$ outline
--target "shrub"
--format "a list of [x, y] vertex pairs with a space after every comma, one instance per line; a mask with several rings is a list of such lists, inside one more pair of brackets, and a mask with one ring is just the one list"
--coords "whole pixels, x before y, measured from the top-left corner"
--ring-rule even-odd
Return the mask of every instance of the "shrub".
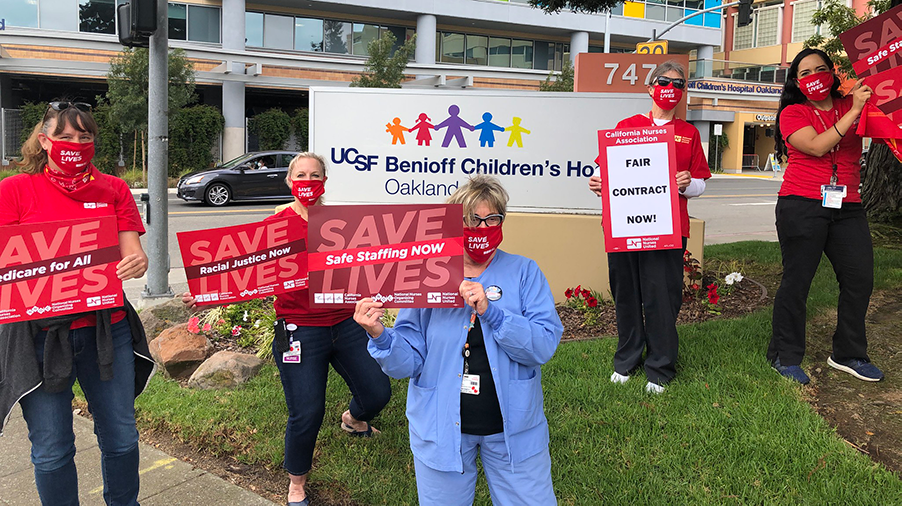
[[286, 144], [290, 136], [291, 126], [291, 117], [281, 109], [273, 108], [255, 116], [250, 120], [249, 125], [250, 132], [258, 137], [260, 150], [276, 150], [285, 149]]
[[169, 161], [168, 172], [171, 177], [176, 177], [187, 172], [209, 168], [213, 162], [212, 146], [224, 127], [224, 119], [221, 113], [217, 108], [207, 105], [197, 105], [192, 107], [183, 108], [170, 117], [169, 126], [170, 139], [169, 146]]
[[295, 114], [292, 118], [292, 124], [300, 151], [308, 151], [309, 129], [309, 109], [305, 108], [300, 108], [295, 111]]

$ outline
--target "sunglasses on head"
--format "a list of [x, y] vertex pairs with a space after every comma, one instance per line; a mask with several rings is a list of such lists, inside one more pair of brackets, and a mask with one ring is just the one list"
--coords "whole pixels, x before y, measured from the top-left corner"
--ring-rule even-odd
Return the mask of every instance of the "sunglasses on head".
[[56, 111], [62, 111], [72, 107], [84, 112], [92, 112], [92, 107], [90, 104], [81, 102], [55, 101], [49, 103], [50, 108]]
[[655, 80], [657, 85], [666, 87], [672, 83], [675, 88], [680, 89], [684, 89], [686, 84], [686, 80], [682, 78], [672, 78], [664, 76], [660, 76]]

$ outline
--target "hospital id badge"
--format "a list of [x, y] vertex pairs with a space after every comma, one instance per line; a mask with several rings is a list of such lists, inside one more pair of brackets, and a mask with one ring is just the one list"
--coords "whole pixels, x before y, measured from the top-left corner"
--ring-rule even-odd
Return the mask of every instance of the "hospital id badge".
[[480, 389], [480, 376], [471, 374], [464, 374], [461, 389], [461, 394], [479, 395]]
[[847, 193], [846, 185], [822, 185], [821, 189], [822, 197], [822, 206], [826, 208], [840, 209], [842, 206], [842, 201]]
[[301, 363], [301, 345], [300, 341], [291, 341], [290, 344], [289, 350], [283, 353], [282, 360], [283, 364], [288, 363]]

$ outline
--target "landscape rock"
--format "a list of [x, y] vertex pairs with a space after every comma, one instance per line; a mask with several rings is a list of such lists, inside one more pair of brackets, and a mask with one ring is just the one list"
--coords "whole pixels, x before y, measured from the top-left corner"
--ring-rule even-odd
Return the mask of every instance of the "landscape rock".
[[212, 352], [213, 348], [212, 343], [202, 334], [193, 334], [187, 331], [187, 324], [183, 323], [162, 331], [157, 338], [152, 340], [149, 346], [151, 354], [156, 362], [160, 365], [166, 376], [178, 379], [189, 378], [193, 372], [197, 369]]
[[188, 382], [189, 387], [206, 390], [213, 389], [234, 388], [257, 375], [263, 364], [262, 360], [253, 355], [228, 351], [219, 351], [200, 365], [191, 376]]
[[164, 330], [174, 325], [188, 321], [190, 315], [188, 310], [182, 302], [180, 298], [174, 298], [164, 303], [143, 309], [139, 316], [145, 330], [148, 343], [154, 340]]

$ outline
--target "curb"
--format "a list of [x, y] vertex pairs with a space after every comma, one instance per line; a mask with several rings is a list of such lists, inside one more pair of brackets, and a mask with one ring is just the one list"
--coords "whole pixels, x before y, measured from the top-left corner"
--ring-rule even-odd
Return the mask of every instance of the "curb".
[[[132, 195], [135, 196], [148, 192], [148, 189], [144, 188], [131, 188], [130, 190]], [[177, 189], [175, 188], [168, 188], [167, 191], [168, 194], [173, 195], [177, 193]]]
[[753, 174], [712, 174], [712, 178], [716, 179], [723, 178], [750, 178], [770, 180], [778, 181], [782, 181], [782, 177], [777, 177], [777, 175]]

